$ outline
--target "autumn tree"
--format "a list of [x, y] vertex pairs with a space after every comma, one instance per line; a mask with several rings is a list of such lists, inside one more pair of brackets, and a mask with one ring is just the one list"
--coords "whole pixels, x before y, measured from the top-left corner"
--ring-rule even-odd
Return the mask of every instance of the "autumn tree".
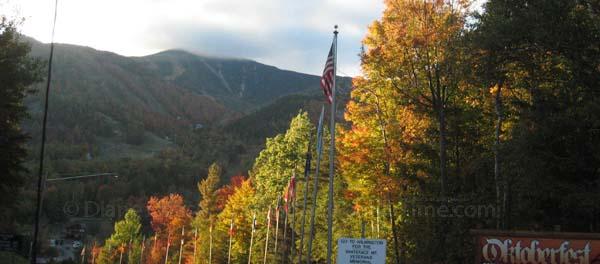
[[160, 198], [152, 196], [147, 203], [147, 209], [151, 219], [151, 225], [154, 231], [158, 241], [154, 242], [161, 246], [153, 247], [149, 260], [150, 262], [157, 261], [165, 257], [163, 249], [167, 244], [171, 245], [180, 240], [183, 227], [188, 225], [191, 218], [191, 211], [185, 207], [182, 196], [178, 194], [170, 194], [170, 195]]
[[369, 78], [395, 91], [398, 104], [416, 107], [415, 110], [426, 113], [436, 120], [438, 141], [440, 194], [443, 198], [447, 192], [447, 112], [453, 98], [460, 94], [458, 69], [461, 62], [461, 50], [458, 44], [465, 21], [467, 1], [446, 1], [428, 0], [424, 1], [402, 0], [388, 0], [382, 19], [372, 24], [364, 41], [367, 50], [362, 57], [363, 61], [363, 69], [372, 73]]
[[[466, 133], [472, 133], [474, 139], [478, 141], [476, 128], [473, 132], [465, 128], [477, 119], [478, 110], [467, 103], [465, 99], [469, 95], [471, 87], [465, 84], [465, 72], [468, 56], [464, 38], [468, 1], [436, 1], [389, 0], [385, 2], [383, 17], [371, 25], [363, 41], [364, 50], [361, 54], [361, 65], [364, 76], [353, 79], [354, 86], [345, 119], [352, 123], [349, 129], [342, 131], [339, 142], [342, 173], [347, 180], [356, 215], [362, 219], [373, 219], [383, 212], [387, 219], [382, 226], [388, 233], [397, 233], [389, 238], [391, 245], [400, 244], [401, 249], [392, 248], [392, 256], [398, 260], [401, 251], [413, 261], [435, 262], [445, 259], [454, 238], [447, 234], [453, 231], [452, 225], [460, 226], [465, 222], [429, 217], [419, 219], [404, 217], [410, 209], [410, 199], [422, 202], [435, 196], [440, 197], [437, 202], [447, 204], [449, 195], [456, 195], [462, 188], [459, 180], [462, 175], [463, 161], [468, 160], [473, 151]], [[392, 217], [391, 213], [395, 206], [398, 214]], [[399, 232], [392, 232], [396, 224]], [[448, 174], [455, 176], [449, 181]]]
[[115, 223], [113, 234], [106, 240], [102, 249], [98, 257], [98, 263], [113, 263], [119, 259], [122, 258], [128, 259], [128, 263], [137, 263], [140, 257], [141, 241], [141, 236], [140, 232], [141, 228], [141, 221], [139, 216], [134, 209], [129, 209], [122, 220]]
[[[255, 197], [255, 190], [252, 185], [250, 179], [243, 181], [241, 185], [235, 189], [233, 193], [229, 198], [223, 210], [218, 217], [219, 221], [216, 227], [217, 232], [225, 234], [231, 235], [232, 239], [231, 257], [232, 263], [244, 263], [247, 261], [253, 212], [251, 209], [254, 202], [252, 197]], [[223, 244], [222, 242], [221, 247], [224, 250], [228, 250], [228, 244]], [[229, 229], [233, 223], [233, 230]]]
[[237, 188], [241, 187], [242, 185], [247, 179], [245, 176], [241, 175], [237, 175], [230, 178], [230, 183], [224, 186], [223, 186], [216, 191], [217, 201], [217, 202], [216, 206], [219, 211], [223, 210], [228, 201], [230, 196], [235, 192]]

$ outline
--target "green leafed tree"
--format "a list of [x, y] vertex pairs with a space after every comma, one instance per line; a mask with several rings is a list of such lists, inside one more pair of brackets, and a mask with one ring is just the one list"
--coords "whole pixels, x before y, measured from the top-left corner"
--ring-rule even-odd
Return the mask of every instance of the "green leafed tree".
[[139, 262], [141, 247], [141, 237], [140, 233], [141, 227], [141, 219], [137, 212], [133, 209], [129, 209], [122, 220], [115, 223], [113, 234], [106, 240], [103, 248], [98, 258], [98, 263], [111, 263], [118, 262], [122, 257], [124, 262], [126, 258], [130, 264]]
[[217, 190], [222, 172], [221, 168], [217, 163], [213, 163], [209, 168], [207, 177], [198, 184], [198, 191], [200, 192], [201, 198], [199, 205], [199, 210], [196, 215], [194, 222], [194, 227], [197, 232], [197, 250], [198, 248], [197, 260], [200, 263], [208, 263], [209, 259], [215, 262], [220, 262], [223, 255], [222, 248], [215, 245], [221, 245], [223, 234], [215, 232], [216, 219], [219, 212], [218, 204]]
[[261, 208], [266, 208], [276, 200], [278, 195], [281, 195], [293, 173], [296, 173], [298, 179], [302, 175], [304, 166], [306, 150], [309, 141], [310, 133], [314, 133], [315, 129], [311, 123], [307, 112], [301, 111], [298, 115], [291, 120], [289, 128], [285, 134], [279, 134], [272, 138], [267, 139], [265, 147], [256, 159], [253, 167], [250, 173], [252, 179], [256, 185], [257, 192], [261, 194], [257, 202]]

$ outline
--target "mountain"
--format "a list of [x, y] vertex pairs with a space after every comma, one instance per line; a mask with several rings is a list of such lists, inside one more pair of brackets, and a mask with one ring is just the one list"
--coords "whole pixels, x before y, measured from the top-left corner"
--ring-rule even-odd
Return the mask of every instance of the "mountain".
[[147, 70], [166, 82], [172, 83], [198, 94], [211, 96], [221, 103], [232, 109], [243, 112], [248, 112], [270, 103], [283, 96], [291, 94], [312, 94], [320, 92], [319, 85], [320, 77], [279, 69], [275, 67], [255, 62], [250, 60], [217, 58], [196, 55], [182, 50], [171, 50], [135, 59], [145, 66]]
[[[280, 69], [249, 60], [202, 56], [179, 50], [170, 50], [143, 57], [128, 57], [87, 47], [65, 44], [55, 44], [50, 110], [48, 125], [49, 153], [56, 149], [55, 157], [74, 159], [94, 157], [113, 158], [123, 156], [149, 155], [177, 143], [177, 138], [185, 139], [196, 129], [211, 127], [234, 128], [228, 124], [251, 119], [261, 122], [260, 114], [270, 114], [260, 110], [275, 102], [279, 105], [285, 105], [288, 95], [320, 96], [319, 77]], [[32, 138], [39, 138], [42, 110], [41, 105], [43, 93], [39, 92], [26, 100], [33, 118], [23, 126], [32, 133]], [[47, 59], [49, 45], [24, 37], [32, 46], [32, 56]], [[349, 87], [351, 78], [339, 78], [340, 86]], [[42, 91], [45, 85], [39, 84], [36, 89]], [[290, 121], [286, 118], [277, 122], [284, 123]]]

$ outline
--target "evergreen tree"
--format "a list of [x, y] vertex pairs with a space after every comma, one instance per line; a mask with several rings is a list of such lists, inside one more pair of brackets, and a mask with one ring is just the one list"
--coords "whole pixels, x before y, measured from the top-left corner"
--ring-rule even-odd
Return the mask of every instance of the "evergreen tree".
[[[27, 154], [24, 144], [29, 137], [21, 130], [22, 121], [27, 117], [27, 110], [22, 100], [34, 91], [29, 87], [35, 83], [41, 81], [41, 70], [43, 65], [39, 60], [29, 57], [30, 45], [22, 41], [17, 27], [20, 23], [0, 15], [0, 134], [0, 194], [0, 207], [5, 207], [11, 205], [17, 191], [24, 183], [23, 173], [27, 171], [23, 164]], [[1, 223], [10, 223], [11, 221], [2, 219]]]
[[218, 206], [217, 188], [222, 172], [221, 168], [218, 164], [214, 163], [209, 167], [207, 177], [198, 184], [198, 191], [200, 192], [201, 198], [199, 205], [199, 209], [194, 220], [194, 227], [197, 232], [197, 260], [201, 263], [208, 263], [209, 259], [215, 263], [220, 263], [223, 255], [223, 250], [222, 246], [216, 246], [222, 244], [223, 233], [216, 232], [215, 227], [219, 211]]

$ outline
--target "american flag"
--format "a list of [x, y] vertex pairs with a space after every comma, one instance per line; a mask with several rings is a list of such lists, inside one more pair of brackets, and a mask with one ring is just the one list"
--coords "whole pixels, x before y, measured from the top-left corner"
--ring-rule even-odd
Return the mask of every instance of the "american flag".
[[334, 67], [333, 46], [333, 42], [327, 58], [327, 59], [321, 80], [321, 86], [323, 90], [325, 96], [328, 102], [331, 103], [333, 94], [332, 93], [334, 73]]

